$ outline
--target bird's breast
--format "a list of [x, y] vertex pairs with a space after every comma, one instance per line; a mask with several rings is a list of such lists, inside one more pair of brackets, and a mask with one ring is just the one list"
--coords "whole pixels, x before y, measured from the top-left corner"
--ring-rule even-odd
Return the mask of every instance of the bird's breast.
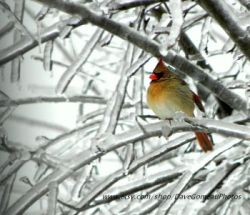
[[166, 84], [162, 83], [151, 83], [148, 89], [147, 94], [147, 102], [149, 106], [157, 116], [163, 119], [174, 117], [176, 113], [180, 111], [185, 113], [189, 116], [193, 116], [194, 104], [189, 90], [178, 89], [173, 86], [167, 86]]

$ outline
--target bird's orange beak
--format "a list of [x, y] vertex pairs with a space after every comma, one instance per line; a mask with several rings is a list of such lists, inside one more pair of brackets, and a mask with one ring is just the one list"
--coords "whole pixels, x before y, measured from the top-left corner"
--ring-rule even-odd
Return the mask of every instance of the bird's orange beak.
[[156, 74], [153, 73], [148, 77], [152, 80], [157, 80], [158, 78]]

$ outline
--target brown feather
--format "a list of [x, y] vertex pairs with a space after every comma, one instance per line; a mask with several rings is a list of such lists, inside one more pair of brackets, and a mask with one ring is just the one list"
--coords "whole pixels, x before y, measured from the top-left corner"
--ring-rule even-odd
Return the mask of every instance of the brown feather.
[[195, 132], [196, 137], [199, 144], [201, 148], [204, 152], [211, 151], [213, 150], [213, 146], [211, 142], [208, 137], [208, 135], [204, 132]]
[[193, 99], [198, 108], [203, 112], [205, 112], [204, 106], [202, 104], [200, 97], [193, 92], [192, 91], [193, 95]]

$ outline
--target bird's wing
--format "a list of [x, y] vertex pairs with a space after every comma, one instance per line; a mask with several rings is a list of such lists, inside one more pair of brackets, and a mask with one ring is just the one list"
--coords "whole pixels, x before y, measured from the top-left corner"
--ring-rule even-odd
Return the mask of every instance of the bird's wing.
[[193, 96], [193, 100], [198, 107], [202, 112], [205, 112], [204, 106], [202, 104], [200, 97], [193, 92], [192, 91]]

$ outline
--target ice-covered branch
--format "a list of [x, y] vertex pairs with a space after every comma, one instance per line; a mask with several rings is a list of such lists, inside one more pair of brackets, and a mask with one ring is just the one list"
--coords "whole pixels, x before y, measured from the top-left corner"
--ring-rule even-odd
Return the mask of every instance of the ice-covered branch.
[[146, 56], [143, 57], [139, 59], [134, 64], [129, 67], [124, 64], [130, 63], [126, 61], [125, 60], [123, 67], [124, 68], [122, 72], [120, 80], [116, 88], [116, 89], [108, 102], [105, 113], [104, 114], [103, 121], [100, 126], [98, 130], [98, 134], [112, 133], [115, 130], [117, 122], [118, 119], [123, 105], [128, 84], [131, 77], [140, 67], [148, 61], [150, 57], [146, 55]]
[[[197, 165], [193, 165], [186, 169], [186, 170], [182, 176], [179, 180], [178, 185], [174, 187], [174, 188], [171, 192], [171, 196], [174, 196], [182, 194], [196, 173], [197, 173], [209, 163], [212, 161], [221, 154], [234, 146], [240, 142], [240, 141], [235, 139], [231, 139], [231, 141], [225, 141], [222, 146], [221, 146], [209, 154], [205, 155], [199, 162]], [[179, 198], [171, 198], [162, 203], [162, 204], [159, 208], [157, 214], [164, 215], [168, 213], [170, 209], [171, 209], [178, 199]]]
[[44, 96], [27, 98], [21, 99], [11, 100], [7, 99], [3, 100], [0, 100], [0, 107], [7, 107], [23, 105], [29, 104], [44, 103], [55, 103], [66, 102], [85, 103], [89, 103], [106, 104], [106, 102], [103, 98], [95, 96], [88, 96], [78, 95], [74, 95], [72, 96]]
[[109, 7], [110, 10], [125, 10], [136, 7], [141, 6], [147, 6], [152, 4], [161, 2], [165, 2], [167, 0], [123, 0], [121, 1], [116, 1], [110, 4]]
[[250, 59], [250, 36], [248, 31], [243, 29], [240, 25], [240, 21], [238, 20], [236, 16], [225, 1], [223, 0], [218, 1], [216, 0], [198, 0], [198, 1], [203, 8], [209, 12], [211, 16], [215, 19], [226, 32], [248, 59], [249, 61]]
[[230, 91], [219, 82], [215, 80], [209, 75], [205, 73], [198, 67], [193, 64], [184, 58], [172, 51], [169, 51], [167, 55], [163, 56], [160, 52], [159, 44], [145, 36], [142, 35], [136, 31], [128, 27], [113, 20], [109, 19], [104, 16], [98, 15], [88, 9], [82, 5], [74, 4], [67, 1], [61, 0], [55, 0], [51, 1], [47, 0], [37, 0], [37, 1], [66, 12], [72, 14], [76, 14], [80, 15], [84, 19], [86, 19], [93, 24], [98, 26], [119, 37], [132, 43], [146, 51], [157, 57], [163, 57], [166, 62], [170, 64], [184, 72], [190, 76], [194, 79], [198, 81], [209, 89], [222, 100], [234, 109], [246, 111], [246, 102], [240, 97], [234, 93]]
[[[250, 137], [250, 128], [247, 126], [242, 126], [237, 124], [224, 122], [225, 121], [220, 121], [209, 119], [200, 119], [190, 118], [186, 118], [185, 121], [195, 126], [200, 126], [208, 130], [213, 132], [222, 134], [226, 136], [232, 136], [233, 132], [234, 133], [233, 137], [235, 137], [245, 139], [249, 139]], [[217, 131], [218, 128], [218, 133]]]
[[128, 45], [127, 46], [127, 50], [124, 57], [123, 63], [121, 66], [120, 79], [115, 89], [107, 103], [107, 105], [104, 113], [102, 122], [101, 122], [97, 132], [97, 137], [99, 137], [104, 134], [109, 133], [109, 134], [114, 132], [119, 119], [120, 114], [127, 90], [127, 87], [129, 82], [129, 78], [127, 74], [127, 70], [130, 66], [131, 59], [133, 46], [130, 44]]
[[[2, 173], [1, 172], [0, 179], [0, 184], [4, 182], [8, 179], [9, 179], [9, 177], [16, 173], [27, 161], [28, 160], [30, 159], [30, 155], [28, 151], [27, 153], [25, 152], [20, 152], [20, 157], [16, 159], [15, 160], [13, 164], [8, 169]], [[2, 167], [1, 168], [2, 170]]]
[[181, 30], [183, 22], [183, 17], [182, 13], [181, 0], [170, 0], [169, 3], [169, 8], [171, 13], [172, 19], [172, 25], [170, 29], [170, 33], [168, 37], [167, 46], [169, 48], [173, 47], [177, 41], [179, 37]]
[[0, 204], [0, 214], [4, 214], [4, 212], [8, 207], [9, 203], [11, 199], [11, 196], [15, 180], [16, 180], [16, 173], [14, 173], [9, 179], [9, 180], [5, 182], [4, 189], [3, 188]]
[[[148, 176], [144, 176], [140, 179], [136, 179], [131, 181], [124, 186], [114, 187], [113, 187], [109, 189], [104, 192], [104, 195], [109, 195], [118, 197], [127, 195], [143, 190], [159, 184], [166, 183], [173, 180], [177, 178], [183, 173], [184, 167], [181, 167], [176, 169], [170, 170], [165, 170]], [[97, 204], [104, 203], [103, 198], [97, 198], [93, 203], [97, 205]]]
[[[36, 199], [48, 192], [48, 185], [51, 181], [56, 180], [59, 184], [68, 177], [75, 171], [84, 166], [108, 153], [109, 152], [126, 145], [132, 143], [146, 139], [154, 136], [158, 136], [162, 134], [162, 128], [166, 125], [166, 121], [157, 123], [151, 124], [144, 126], [143, 130], [140, 128], [136, 127], [123, 133], [115, 135], [110, 135], [101, 139], [96, 143], [98, 146], [95, 151], [91, 150], [87, 150], [80, 153], [73, 158], [68, 165], [71, 168], [59, 168], [54, 171], [28, 191], [25, 195], [18, 200], [6, 211], [6, 215], [14, 214], [23, 212], [36, 201]], [[225, 131], [225, 126], [232, 127], [231, 123], [227, 123], [219, 121], [213, 120], [217, 123], [213, 126], [209, 127], [209, 132], [217, 132], [229, 136], [246, 139], [250, 139], [250, 135], [249, 130], [246, 126], [238, 125], [234, 125], [234, 131], [229, 134], [229, 132]], [[133, 171], [133, 167], [138, 167], [145, 164], [144, 160], [148, 162], [156, 158], [157, 158], [161, 155], [165, 154], [165, 150], [174, 149], [180, 147], [187, 138], [185, 137], [181, 142], [174, 141], [172, 145], [167, 144], [162, 146], [163, 147], [147, 156], [144, 156], [140, 161], [140, 163], [133, 163], [127, 171]], [[239, 139], [238, 142], [233, 142], [227, 145], [224, 145], [217, 150], [213, 154], [212, 152], [210, 157], [209, 154], [204, 161], [199, 163], [199, 166], [192, 171], [197, 171], [213, 159], [215, 155], [219, 155], [216, 153], [221, 153], [225, 150], [239, 143]], [[173, 125], [171, 128], [172, 133], [187, 131], [191, 131], [202, 128], [199, 125], [198, 127], [185, 123], [178, 123], [177, 125]], [[84, 204], [89, 203], [92, 199], [92, 197], [87, 198], [89, 199], [84, 200]], [[98, 193], [102, 191], [102, 189], [97, 192]], [[200, 125], [203, 123], [198, 123]]]
[[93, 51], [98, 42], [102, 36], [104, 31], [101, 29], [97, 29], [89, 40], [83, 48], [80, 54], [79, 54], [77, 58], [71, 65], [64, 73], [59, 80], [57, 85], [56, 88], [56, 93], [60, 93], [58, 94], [64, 93], [71, 80], [72, 80], [79, 70], [82, 65], [86, 62]]
[[250, 9], [250, 1], [248, 0], [239, 0], [241, 4], [247, 8], [249, 11]]
[[20, 123], [28, 125], [35, 127], [49, 129], [49, 130], [61, 133], [67, 132], [68, 130], [68, 128], [62, 125], [56, 124], [57, 123], [47, 122], [42, 120], [38, 120], [27, 117], [24, 117], [20, 115], [12, 114], [11, 115], [9, 119], [9, 120], [13, 122]]
[[[33, 48], [39, 45], [38, 40], [29, 36], [23, 36], [21, 40], [11, 46], [1, 50], [0, 53], [0, 65], [2, 65], [12, 60], [18, 56], [23, 54], [29, 51]], [[58, 37], [64, 28], [70, 26], [68, 25], [72, 25], [74, 29], [75, 28], [81, 25], [86, 23], [86, 20], [80, 20], [80, 18], [78, 22], [75, 22], [76, 19], [74, 17], [66, 20], [60, 21], [56, 23], [51, 26], [46, 28], [41, 32], [40, 39], [42, 43], [46, 42], [50, 40], [53, 40]], [[73, 25], [72, 23], [72, 19], [74, 19]]]
[[[195, 58], [196, 61], [197, 59], [197, 65], [204, 69], [208, 69], [210, 71], [212, 70], [211, 66], [210, 66], [202, 55], [199, 50], [194, 44], [190, 38], [185, 31], [181, 31], [180, 36], [179, 43], [185, 53], [185, 55], [187, 59], [191, 59]], [[202, 85], [198, 83], [197, 85], [198, 91], [199, 96], [203, 99], [205, 102], [210, 94], [209, 90]]]
[[[14, 82], [19, 81], [20, 77], [20, 58], [18, 57], [12, 61], [11, 81]], [[22, 26], [23, 19], [23, 16], [24, 12], [25, 2], [24, 0], [20, 0], [15, 2], [15, 8], [14, 12], [15, 16], [19, 21]], [[19, 42], [17, 41], [21, 40], [22, 36], [21, 32], [17, 29], [15, 29], [14, 34], [14, 43]]]
[[[226, 160], [216, 168], [214, 172], [210, 173], [206, 179], [206, 181], [202, 182], [198, 185], [198, 190], [194, 193], [198, 195], [208, 196], [212, 194], [219, 186], [220, 188], [221, 183], [223, 183], [223, 181], [227, 179], [227, 178], [235, 169], [241, 165], [240, 162], [234, 162]], [[183, 214], [185, 212], [186, 215], [190, 215], [194, 214], [194, 208], [197, 202], [195, 202], [192, 200], [188, 200], [188, 202], [184, 208], [183, 210]], [[205, 200], [206, 199], [202, 199], [198, 200], [198, 199], [195, 201], [204, 202]]]
[[[101, 193], [113, 184], [122, 178], [132, 173], [140, 167], [149, 162], [155, 159], [163, 154], [165, 154], [188, 142], [193, 139], [193, 135], [184, 135], [173, 141], [171, 141], [166, 145], [165, 145], [159, 149], [139, 159], [132, 163], [125, 173], [123, 168], [117, 171], [113, 174], [108, 177], [104, 180], [99, 183], [87, 194], [83, 200], [78, 203], [75, 207], [79, 209], [83, 209], [87, 206]], [[73, 215], [74, 213], [70, 214]]]
[[176, 66], [179, 70], [183, 71], [201, 84], [211, 91], [218, 97], [227, 104], [234, 109], [239, 110], [243, 110], [241, 111], [247, 112], [246, 107], [246, 101], [241, 98], [237, 95], [228, 89], [218, 81], [214, 80], [211, 76], [205, 73], [197, 66], [193, 64], [192, 63], [181, 56], [176, 54], [175, 52], [169, 51], [167, 55], [164, 59], [165, 60], [172, 65]]
[[[250, 185], [249, 168], [249, 163], [250, 165], [249, 159], [245, 164], [238, 167], [232, 175], [230, 179], [228, 179], [227, 183], [224, 183], [222, 187], [215, 193], [218, 195], [223, 194], [229, 196], [236, 195], [239, 190], [247, 187]], [[214, 198], [210, 199], [209, 199], [206, 205], [206, 206], [200, 208], [197, 214], [200, 215], [208, 215], [210, 214], [222, 205], [229, 199], [227, 198], [212, 199]], [[241, 198], [245, 198], [243, 197], [241, 196]]]
[[9, 16], [12, 21], [13, 19], [15, 26], [16, 24], [18, 28], [23, 31], [23, 33], [30, 37], [30, 38], [35, 39], [34, 37], [29, 31], [22, 23], [20, 19], [22, 19], [24, 7], [24, 1], [22, 0], [20, 1], [18, 1], [16, 5], [15, 12], [13, 13], [10, 9], [9, 5], [6, 3], [1, 1], [0, 3], [0, 7], [7, 15], [8, 18]]
[[56, 181], [52, 181], [49, 185], [49, 189], [48, 206], [47, 215], [56, 215], [56, 207], [58, 195], [58, 185]]
[[0, 39], [8, 33], [14, 28], [14, 22], [12, 21], [8, 23], [0, 29]]

